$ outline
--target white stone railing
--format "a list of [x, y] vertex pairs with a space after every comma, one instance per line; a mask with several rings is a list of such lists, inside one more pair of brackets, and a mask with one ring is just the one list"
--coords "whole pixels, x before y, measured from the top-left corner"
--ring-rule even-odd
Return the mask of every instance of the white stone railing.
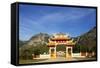
[[84, 57], [86, 56], [81, 56], [81, 53], [74, 53], [73, 52], [72, 57]]
[[46, 59], [44, 58], [50, 58], [50, 56], [51, 55], [47, 54], [42, 55], [44, 54], [40, 54], [40, 58]]

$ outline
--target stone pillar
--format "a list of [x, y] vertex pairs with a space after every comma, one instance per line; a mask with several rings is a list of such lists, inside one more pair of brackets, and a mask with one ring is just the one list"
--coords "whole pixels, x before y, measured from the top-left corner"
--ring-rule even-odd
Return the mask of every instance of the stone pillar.
[[56, 47], [54, 47], [54, 58], [56, 58]]
[[66, 45], [66, 59], [68, 56], [68, 47]]
[[54, 51], [52, 55], [53, 55], [52, 58], [55, 59], [56, 57], [56, 47], [52, 47], [53, 50], [54, 48]]
[[56, 47], [49, 47], [49, 52], [50, 56], [52, 59], [56, 58]]
[[51, 58], [51, 47], [49, 47], [49, 54]]
[[66, 46], [66, 59], [71, 59], [72, 57], [72, 47], [70, 47]]

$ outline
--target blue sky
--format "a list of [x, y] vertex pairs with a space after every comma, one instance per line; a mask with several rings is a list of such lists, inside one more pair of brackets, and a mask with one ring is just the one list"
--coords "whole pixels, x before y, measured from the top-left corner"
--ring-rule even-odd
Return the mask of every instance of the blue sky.
[[32, 36], [41, 32], [51, 34], [62, 32], [63, 33], [68, 34], [72, 37], [75, 37], [80, 35], [83, 34], [91, 29], [95, 26], [96, 26], [96, 10], [93, 8], [84, 8], [68, 7], [59, 7], [55, 6], [55, 7], [50, 6], [28, 5], [21, 5], [20, 3], [19, 8], [19, 36], [20, 40], [27, 40], [31, 38]]

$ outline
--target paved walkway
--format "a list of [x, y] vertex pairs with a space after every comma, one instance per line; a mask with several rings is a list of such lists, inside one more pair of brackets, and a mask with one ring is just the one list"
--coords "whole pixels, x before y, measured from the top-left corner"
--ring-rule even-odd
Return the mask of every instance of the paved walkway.
[[41, 61], [35, 62], [36, 63], [50, 62], [55, 62], [68, 61], [73, 61], [86, 60], [92, 60], [96, 58], [75, 58], [67, 59], [64, 57], [58, 57], [55, 59], [49, 59]]

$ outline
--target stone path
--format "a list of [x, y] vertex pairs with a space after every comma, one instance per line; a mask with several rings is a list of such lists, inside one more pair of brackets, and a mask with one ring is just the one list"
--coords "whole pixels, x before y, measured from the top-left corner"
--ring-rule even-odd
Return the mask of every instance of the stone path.
[[[55, 59], [49, 59], [42, 61], [35, 62], [35, 63], [39, 63], [50, 62], [55, 62], [68, 61], [73, 61], [86, 60], [92, 60], [96, 58], [77, 58], [67, 59], [63, 57], [58, 57]], [[33, 63], [34, 63], [34, 62], [33, 61]]]

